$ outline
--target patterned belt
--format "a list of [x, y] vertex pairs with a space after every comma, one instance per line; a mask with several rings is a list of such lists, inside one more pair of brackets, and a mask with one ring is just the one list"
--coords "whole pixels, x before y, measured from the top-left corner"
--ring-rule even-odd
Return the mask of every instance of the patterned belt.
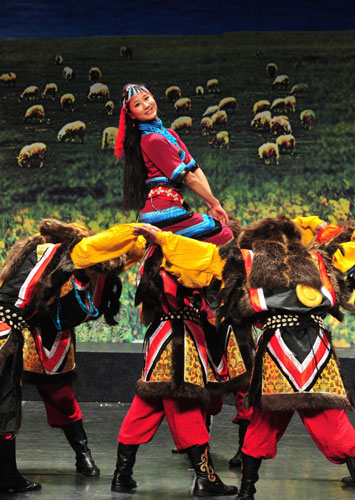
[[0, 321], [2, 321], [6, 323], [13, 329], [19, 330], [21, 331], [26, 325], [26, 323], [24, 319], [18, 313], [15, 308], [13, 308], [9, 306], [0, 305]]
[[183, 309], [172, 311], [166, 314], [164, 314], [160, 317], [160, 321], [166, 321], [170, 320], [175, 319], [189, 320], [195, 323], [199, 323], [200, 321], [200, 312], [198, 308], [191, 307], [186, 305]]
[[180, 193], [179, 193], [173, 188], [169, 188], [161, 186], [157, 187], [155, 187], [150, 190], [148, 194], [147, 198], [150, 199], [155, 196], [163, 195], [169, 198], [170, 196], [174, 201], [178, 201], [180, 204], [184, 204], [184, 200]]
[[[285, 314], [276, 314], [268, 317], [265, 322], [260, 326], [263, 331], [267, 329], [276, 329], [281, 327], [294, 326], [298, 326], [301, 324], [302, 320], [299, 315]], [[322, 328], [324, 328], [323, 318], [317, 315], [311, 314], [310, 318]]]

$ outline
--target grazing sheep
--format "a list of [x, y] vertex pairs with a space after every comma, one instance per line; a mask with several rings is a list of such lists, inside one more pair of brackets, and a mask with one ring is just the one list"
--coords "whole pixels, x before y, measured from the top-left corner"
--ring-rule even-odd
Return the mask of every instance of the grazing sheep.
[[285, 100], [282, 98], [277, 98], [272, 102], [271, 107], [270, 106], [271, 111], [278, 113], [286, 113], [287, 111]]
[[0, 80], [4, 86], [8, 87], [12, 86], [14, 87], [16, 83], [16, 74], [13, 72], [7, 72], [9, 73], [4, 73], [0, 76]]
[[277, 75], [272, 84], [272, 87], [274, 90], [279, 89], [287, 89], [289, 84], [289, 77], [286, 75]]
[[45, 116], [45, 113], [43, 105], [33, 105], [26, 110], [24, 119], [24, 123], [33, 122], [40, 122], [40, 123], [44, 120]]
[[37, 86], [29, 86], [24, 90], [20, 96], [20, 99], [33, 100], [37, 99], [38, 97], [39, 90]]
[[184, 133], [189, 134], [191, 133], [192, 125], [192, 118], [188, 116], [183, 116], [178, 118], [172, 122], [170, 128], [175, 131], [178, 132], [186, 132]]
[[278, 66], [274, 63], [268, 63], [266, 67], [266, 71], [269, 77], [273, 77], [273, 78], [277, 75], [278, 71]]
[[55, 64], [57, 65], [61, 65], [63, 63], [63, 59], [62, 55], [58, 54], [57, 54], [54, 59]]
[[75, 98], [73, 94], [71, 93], [66, 93], [61, 96], [60, 103], [63, 110], [68, 111], [74, 111], [74, 106]]
[[202, 86], [197, 86], [195, 90], [196, 97], [197, 96], [204, 96], [205, 92], [204, 91], [204, 87]]
[[315, 115], [314, 111], [310, 109], [305, 109], [307, 110], [303, 110], [300, 115], [301, 125], [302, 123], [303, 128], [310, 130], [315, 120]]
[[269, 111], [264, 111], [256, 114], [254, 118], [251, 122], [251, 127], [255, 128], [259, 130], [263, 130], [270, 131], [271, 125], [271, 112]]
[[40, 142], [36, 142], [29, 145], [24, 146], [21, 150], [17, 158], [19, 167], [30, 167], [38, 164], [41, 169], [44, 165], [44, 163], [46, 152], [46, 144]]
[[212, 125], [213, 127], [217, 126], [221, 126], [226, 124], [228, 120], [226, 111], [220, 110], [219, 110], [211, 116]]
[[291, 126], [289, 120], [286, 116], [276, 116], [271, 119], [271, 125], [270, 130], [271, 134], [276, 135], [292, 134]]
[[125, 58], [126, 60], [128, 59], [132, 59], [133, 57], [133, 49], [129, 47], [121, 46], [120, 51], [120, 56]]
[[203, 117], [201, 120], [201, 127], [202, 135], [209, 135], [213, 128], [212, 121], [210, 117]]
[[72, 68], [68, 66], [65, 66], [63, 70], [63, 78], [66, 80], [73, 80], [75, 76], [74, 72]]
[[304, 82], [296, 84], [291, 88], [290, 94], [296, 97], [303, 97], [307, 96], [309, 92], [309, 88], [307, 83], [302, 83]]
[[269, 101], [267, 100], [260, 100], [256, 102], [255, 101], [253, 108], [253, 112], [255, 116], [257, 113], [265, 111], [270, 110], [271, 105]]
[[269, 142], [261, 145], [258, 149], [258, 154], [261, 160], [263, 160], [265, 164], [270, 164], [273, 160], [277, 166], [279, 163], [279, 153], [278, 146], [274, 143]]
[[58, 141], [63, 142], [75, 142], [75, 138], [78, 137], [79, 141], [83, 144], [86, 131], [86, 126], [84, 122], [78, 120], [74, 122], [68, 123], [62, 127], [58, 133], [57, 137]]
[[276, 145], [278, 146], [280, 154], [284, 153], [288, 153], [292, 156], [294, 152], [294, 150], [296, 143], [295, 138], [293, 135], [289, 134], [287, 135], [280, 135], [276, 140]]
[[220, 110], [230, 110], [234, 112], [236, 108], [237, 104], [237, 102], [235, 98], [233, 97], [226, 97], [222, 99], [221, 99], [219, 103], [219, 106]]
[[50, 83], [46, 84], [45, 88], [42, 94], [42, 98], [45, 99], [50, 99], [54, 100], [56, 97], [58, 92], [58, 88], [56, 84], [56, 83], [51, 82], [53, 83]]
[[168, 99], [170, 102], [174, 102], [178, 99], [181, 98], [181, 89], [177, 86], [174, 85], [169, 87], [165, 90], [165, 94]]
[[296, 97], [292, 95], [290, 95], [284, 98], [284, 99], [286, 107], [286, 112], [294, 112], [296, 109]]
[[113, 148], [114, 148], [118, 129], [117, 127], [108, 127], [104, 129], [102, 137], [102, 149]]
[[208, 107], [203, 114], [203, 117], [206, 117], [211, 116], [217, 112], [218, 110], [219, 112], [219, 106], [217, 105], [213, 105]]
[[102, 75], [100, 68], [96, 67], [91, 67], [89, 71], [89, 82], [95, 83], [99, 81]]
[[113, 101], [108, 101], [105, 103], [105, 107], [107, 114], [107, 115], [112, 116], [113, 114], [114, 108], [115, 106]]
[[221, 149], [224, 147], [229, 150], [229, 144], [230, 146], [229, 139], [229, 133], [226, 131], [220, 131], [213, 137], [209, 143], [210, 144], [212, 148], [216, 148]]
[[191, 100], [188, 98], [180, 98], [175, 102], [174, 107], [176, 112], [185, 113], [190, 113], [191, 111]]
[[219, 80], [215, 78], [214, 78], [207, 81], [207, 91], [210, 93], [218, 93], [220, 92], [219, 85]]
[[110, 94], [108, 86], [98, 82], [98, 83], [93, 84], [90, 88], [87, 96], [87, 100], [92, 102], [93, 101], [104, 100], [104, 99], [108, 100], [110, 96]]

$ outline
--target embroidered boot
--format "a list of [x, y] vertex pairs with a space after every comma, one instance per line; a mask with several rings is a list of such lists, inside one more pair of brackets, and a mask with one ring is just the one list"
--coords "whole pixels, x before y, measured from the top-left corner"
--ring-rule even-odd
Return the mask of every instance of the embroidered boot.
[[215, 472], [211, 459], [209, 451], [208, 444], [207, 444], [193, 446], [186, 449], [187, 454], [196, 473], [196, 477], [193, 490], [193, 496], [203, 497], [208, 496], [223, 496], [234, 495], [238, 493], [237, 487], [229, 486], [224, 484]]
[[262, 459], [260, 458], [255, 458], [248, 455], [243, 454], [243, 469], [241, 485], [239, 493], [235, 500], [254, 500], [254, 494], [256, 491], [254, 484], [258, 479], [258, 472]]
[[114, 476], [112, 482], [111, 491], [120, 492], [129, 492], [137, 487], [137, 483], [132, 477], [133, 471], [133, 467], [135, 463], [136, 454], [138, 449], [138, 445], [126, 445], [122, 443], [118, 443], [117, 460], [116, 464], [116, 468], [114, 472]]
[[354, 485], [355, 483], [355, 457], [348, 457], [346, 460], [346, 464], [351, 475], [343, 478], [342, 479], [341, 481], [345, 484], [350, 484]]
[[229, 461], [229, 465], [231, 468], [236, 467], [240, 468], [242, 465], [242, 461], [243, 455], [241, 449], [243, 445], [245, 435], [249, 424], [249, 420], [240, 420], [239, 423], [239, 447], [235, 455]]
[[87, 476], [100, 476], [100, 471], [93, 459], [89, 448], [86, 434], [84, 429], [82, 420], [79, 420], [62, 426], [63, 431], [69, 443], [75, 452], [76, 456], [76, 471]]
[[25, 493], [41, 489], [41, 484], [25, 479], [20, 473], [17, 468], [16, 459], [16, 451], [15, 438], [3, 440], [0, 444], [0, 494], [10, 492], [12, 493], [21, 492]]

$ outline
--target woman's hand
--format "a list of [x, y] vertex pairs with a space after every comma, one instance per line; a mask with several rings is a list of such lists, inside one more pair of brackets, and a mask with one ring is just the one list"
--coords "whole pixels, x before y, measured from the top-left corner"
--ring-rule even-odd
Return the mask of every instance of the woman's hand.
[[207, 214], [222, 223], [228, 224], [229, 222], [228, 216], [226, 212], [219, 203], [218, 205], [212, 206], [214, 207], [209, 206], [207, 210]]
[[159, 231], [161, 231], [161, 229], [155, 226], [149, 224], [143, 223], [141, 225], [133, 227], [133, 234], [137, 235], [142, 235], [148, 240], [155, 242], [156, 240], [156, 236]]

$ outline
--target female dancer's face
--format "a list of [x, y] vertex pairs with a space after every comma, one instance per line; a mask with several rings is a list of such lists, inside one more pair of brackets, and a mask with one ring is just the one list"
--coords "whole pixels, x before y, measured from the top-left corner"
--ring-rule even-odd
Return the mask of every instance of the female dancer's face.
[[129, 113], [130, 117], [139, 121], [158, 120], [157, 111], [157, 105], [155, 99], [149, 94], [145, 92], [140, 92], [132, 97], [129, 103]]

